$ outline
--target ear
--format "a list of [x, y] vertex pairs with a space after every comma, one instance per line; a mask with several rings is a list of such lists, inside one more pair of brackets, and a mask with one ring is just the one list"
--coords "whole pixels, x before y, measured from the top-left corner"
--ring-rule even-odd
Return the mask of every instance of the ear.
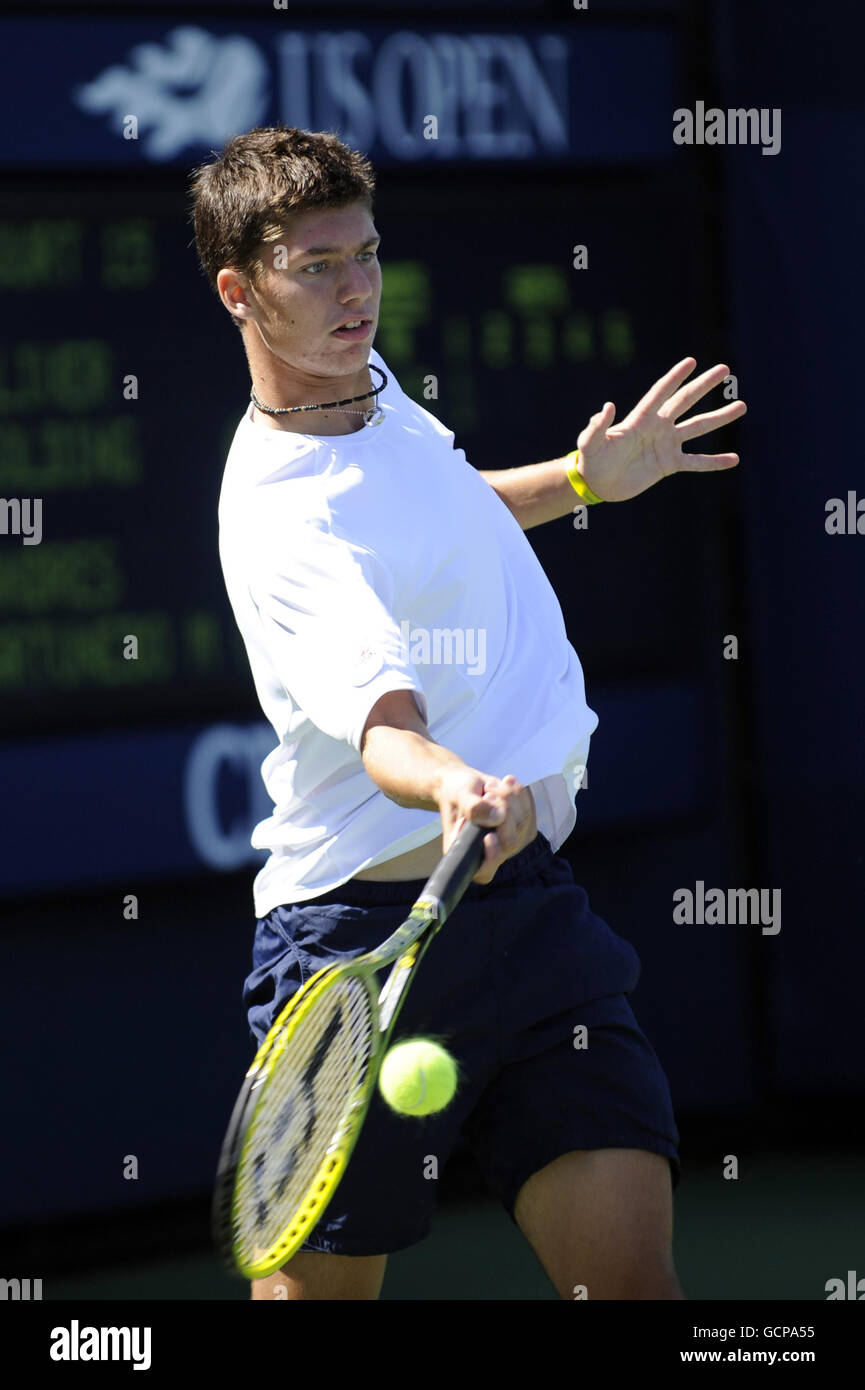
[[230, 268], [223, 268], [217, 274], [216, 283], [220, 298], [228, 311], [237, 320], [244, 321], [255, 316], [249, 293], [248, 282], [245, 276]]

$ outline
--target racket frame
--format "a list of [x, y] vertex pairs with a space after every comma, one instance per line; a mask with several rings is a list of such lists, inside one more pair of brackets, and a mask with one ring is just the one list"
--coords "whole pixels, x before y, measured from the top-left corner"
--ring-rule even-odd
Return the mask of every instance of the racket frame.
[[[344, 1174], [367, 1113], [382, 1062], [410, 983], [433, 939], [452, 912], [483, 859], [483, 836], [491, 829], [470, 822], [465, 825], [416, 900], [407, 919], [380, 946], [350, 961], [326, 964], [292, 996], [270, 1028], [248, 1070], [232, 1114], [220, 1156], [212, 1209], [213, 1238], [228, 1269], [250, 1280], [268, 1277], [286, 1264], [322, 1217]], [[264, 1087], [307, 1015], [340, 980], [350, 977], [361, 981], [369, 997], [372, 1044], [364, 1082], [343, 1113], [318, 1166], [292, 1216], [277, 1239], [254, 1260], [241, 1253], [235, 1233], [240, 1225], [238, 1175], [249, 1145], [249, 1133]], [[376, 987], [375, 975], [390, 964], [393, 968], [379, 992]]]

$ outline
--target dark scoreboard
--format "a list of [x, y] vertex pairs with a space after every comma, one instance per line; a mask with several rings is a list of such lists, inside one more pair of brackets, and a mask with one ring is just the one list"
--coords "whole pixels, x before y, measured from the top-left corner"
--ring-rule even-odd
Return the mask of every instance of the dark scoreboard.
[[[197, 266], [182, 177], [165, 174], [8, 179], [0, 217], [0, 279], [6, 310], [0, 335], [0, 496], [41, 501], [40, 544], [9, 534], [0, 538], [0, 696], [6, 730], [50, 732], [132, 723], [259, 715], [246, 660], [223, 589], [217, 549], [216, 505], [226, 452], [248, 398], [248, 373], [240, 340]], [[374, 215], [381, 236], [382, 308], [375, 344], [406, 391], [451, 428], [470, 461], [479, 468], [509, 467], [567, 453], [589, 416], [610, 398], [622, 416], [664, 369], [704, 344], [692, 240], [681, 214], [685, 194], [681, 172], [514, 174], [457, 171], [380, 180]], [[669, 640], [669, 620], [641, 601], [638, 568], [644, 550], [662, 593], [666, 583], [655, 537], [636, 547], [633, 517], [620, 510], [603, 540], [607, 560], [637, 617], [627, 657], [609, 645], [607, 622], [582, 618], [579, 654], [611, 669], [656, 662]], [[562, 521], [531, 535], [546, 566], [567, 585], [595, 538], [579, 537]], [[692, 541], [683, 510], [674, 573]], [[669, 493], [662, 506], [667, 528], [683, 499]]]

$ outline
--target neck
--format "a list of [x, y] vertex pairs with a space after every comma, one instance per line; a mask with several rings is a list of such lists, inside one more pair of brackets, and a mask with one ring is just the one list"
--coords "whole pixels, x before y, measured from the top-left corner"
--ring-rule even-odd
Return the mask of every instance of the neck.
[[[361, 395], [372, 390], [375, 384], [367, 364], [345, 375], [321, 377], [291, 365], [275, 355], [252, 325], [244, 332], [252, 341], [245, 342], [253, 392], [262, 404], [278, 409], [307, 405], [320, 405]], [[369, 396], [366, 400], [352, 401], [349, 406], [336, 409], [297, 410], [290, 414], [276, 415], [254, 408], [253, 421], [268, 428], [305, 434], [330, 436], [350, 434], [364, 427], [363, 416], [362, 412], [374, 406], [376, 398]]]

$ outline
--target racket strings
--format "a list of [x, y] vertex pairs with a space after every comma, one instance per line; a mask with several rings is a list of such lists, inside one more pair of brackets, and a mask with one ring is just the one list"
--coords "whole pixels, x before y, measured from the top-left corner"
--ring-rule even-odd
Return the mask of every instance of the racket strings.
[[361, 978], [345, 975], [326, 990], [299, 1023], [286, 1045], [284, 1055], [265, 1080], [238, 1169], [234, 1209], [235, 1232], [248, 1248], [243, 1253], [252, 1259], [259, 1258], [279, 1237], [308, 1194], [343, 1129], [350, 1106], [361, 1095], [374, 1049], [372, 1006], [368, 989]]

